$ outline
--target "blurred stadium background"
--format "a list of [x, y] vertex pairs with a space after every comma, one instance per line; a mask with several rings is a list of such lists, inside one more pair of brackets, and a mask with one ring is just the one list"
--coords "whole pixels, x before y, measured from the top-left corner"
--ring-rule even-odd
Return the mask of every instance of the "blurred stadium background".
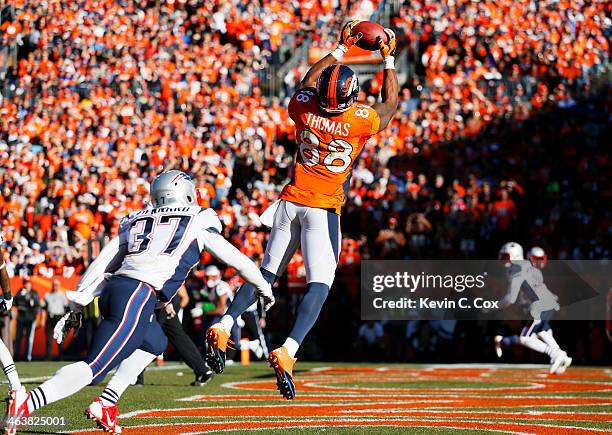
[[[55, 320], [43, 302], [54, 281], [60, 289], [71, 289], [93, 257], [117, 230], [120, 217], [144, 205], [149, 181], [164, 167], [190, 172], [224, 224], [225, 235], [246, 254], [260, 262], [268, 235], [258, 223], [258, 214], [277, 197], [288, 176], [295, 150], [294, 133], [285, 104], [309, 64], [334, 47], [340, 26], [350, 17], [374, 20], [395, 29], [400, 45], [396, 63], [401, 85], [401, 105], [392, 125], [368, 143], [354, 175], [342, 219], [343, 248], [335, 285], [319, 321], [299, 353], [302, 360], [420, 362], [494, 362], [492, 335], [520, 329], [519, 324], [474, 322], [364, 323], [359, 318], [359, 267], [362, 259], [492, 259], [504, 241], [543, 246], [551, 259], [610, 259], [611, 215], [610, 149], [612, 101], [609, 49], [612, 5], [606, 1], [437, 0], [390, 1], [364, 0], [252, 0], [129, 0], [31, 1], [0, 1], [0, 214], [8, 264], [15, 292], [29, 280], [42, 303], [23, 307], [15, 319], [4, 318], [4, 339], [10, 343], [16, 327], [27, 337], [28, 325], [36, 325], [33, 358], [57, 357], [46, 353], [45, 327]], [[554, 332], [578, 364], [610, 364], [610, 323], [602, 322], [557, 322]], [[268, 345], [275, 344], [291, 323], [295, 304], [306, 285], [302, 259], [296, 254], [276, 292], [278, 303], [264, 321]], [[198, 343], [202, 343], [202, 328], [213, 319], [204, 266], [213, 260], [206, 257], [186, 283], [190, 301], [183, 311], [183, 325]], [[381, 90], [381, 60], [368, 52], [355, 52], [347, 60], [360, 76], [363, 101], [373, 101]], [[88, 325], [63, 356], [78, 355], [100, 316], [95, 305], [88, 308]], [[543, 361], [518, 347], [504, 357], [506, 361]], [[223, 278], [234, 290], [240, 283], [232, 270], [224, 269]]]

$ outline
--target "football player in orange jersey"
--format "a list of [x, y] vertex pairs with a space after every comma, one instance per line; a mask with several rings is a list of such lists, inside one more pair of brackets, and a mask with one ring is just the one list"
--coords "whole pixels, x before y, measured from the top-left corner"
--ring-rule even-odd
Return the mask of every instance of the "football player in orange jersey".
[[[361, 38], [362, 34], [352, 35], [352, 29], [359, 21], [348, 22], [343, 28], [338, 47], [310, 68], [289, 103], [289, 114], [295, 123], [298, 150], [292, 178], [282, 191], [280, 200], [262, 215], [262, 221], [272, 220], [272, 230], [261, 269], [265, 279], [272, 283], [283, 273], [296, 250], [301, 246], [307, 274], [307, 290], [298, 307], [293, 328], [283, 346], [270, 353], [269, 361], [276, 374], [279, 391], [287, 399], [294, 399], [295, 393], [292, 372], [298, 347], [317, 319], [333, 282], [341, 244], [340, 223], [340, 212], [353, 168], [367, 140], [387, 126], [396, 111], [398, 100], [398, 81], [394, 66], [395, 34], [389, 29], [385, 29], [389, 42], [378, 36], [378, 46], [384, 59], [384, 80], [380, 101], [372, 106], [357, 103], [359, 88], [357, 76], [349, 67], [338, 63], [346, 52]], [[237, 317], [256, 301], [254, 288], [246, 283], [238, 291], [225, 316], [207, 331], [207, 360], [211, 368], [218, 373], [222, 372], [225, 364], [225, 353], [231, 329]]]

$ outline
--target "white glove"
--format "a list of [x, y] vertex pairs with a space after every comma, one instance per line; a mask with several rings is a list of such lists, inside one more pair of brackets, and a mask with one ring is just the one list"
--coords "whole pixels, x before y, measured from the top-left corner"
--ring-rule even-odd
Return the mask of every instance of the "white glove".
[[11, 310], [13, 302], [13, 298], [12, 297], [8, 299], [0, 299], [0, 311], [7, 312]]
[[59, 320], [54, 328], [53, 337], [59, 345], [61, 344], [70, 331], [70, 330], [74, 329], [76, 334], [81, 325], [83, 316], [82, 312], [77, 310], [78, 311], [71, 311], [67, 313]]
[[275, 298], [273, 294], [271, 285], [269, 283], [264, 287], [260, 287], [256, 288], [256, 296], [263, 298], [264, 311], [268, 311], [275, 303]]
[[65, 324], [70, 313], [66, 313], [56, 324], [53, 331], [53, 337], [57, 343], [58, 345], [62, 343], [65, 337], [64, 336], [64, 330]]

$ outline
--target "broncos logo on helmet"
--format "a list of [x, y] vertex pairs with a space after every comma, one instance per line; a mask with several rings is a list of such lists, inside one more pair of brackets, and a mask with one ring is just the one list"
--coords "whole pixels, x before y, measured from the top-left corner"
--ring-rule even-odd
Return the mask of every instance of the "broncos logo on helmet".
[[322, 71], [317, 81], [317, 90], [319, 105], [323, 110], [333, 113], [340, 113], [349, 109], [356, 102], [359, 91], [359, 86], [358, 79], [354, 71], [346, 65], [335, 64], [327, 67]]

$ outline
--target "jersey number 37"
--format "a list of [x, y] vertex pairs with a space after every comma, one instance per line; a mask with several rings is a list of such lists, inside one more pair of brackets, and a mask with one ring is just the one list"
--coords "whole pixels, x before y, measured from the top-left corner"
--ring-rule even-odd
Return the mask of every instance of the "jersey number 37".
[[[131, 224], [128, 243], [128, 255], [132, 255], [139, 254], [153, 248], [154, 245], [159, 254], [171, 255], [180, 244], [186, 229], [193, 216], [187, 215], [163, 215], [158, 217], [146, 216], [135, 219]], [[155, 234], [155, 239], [152, 238]]]

